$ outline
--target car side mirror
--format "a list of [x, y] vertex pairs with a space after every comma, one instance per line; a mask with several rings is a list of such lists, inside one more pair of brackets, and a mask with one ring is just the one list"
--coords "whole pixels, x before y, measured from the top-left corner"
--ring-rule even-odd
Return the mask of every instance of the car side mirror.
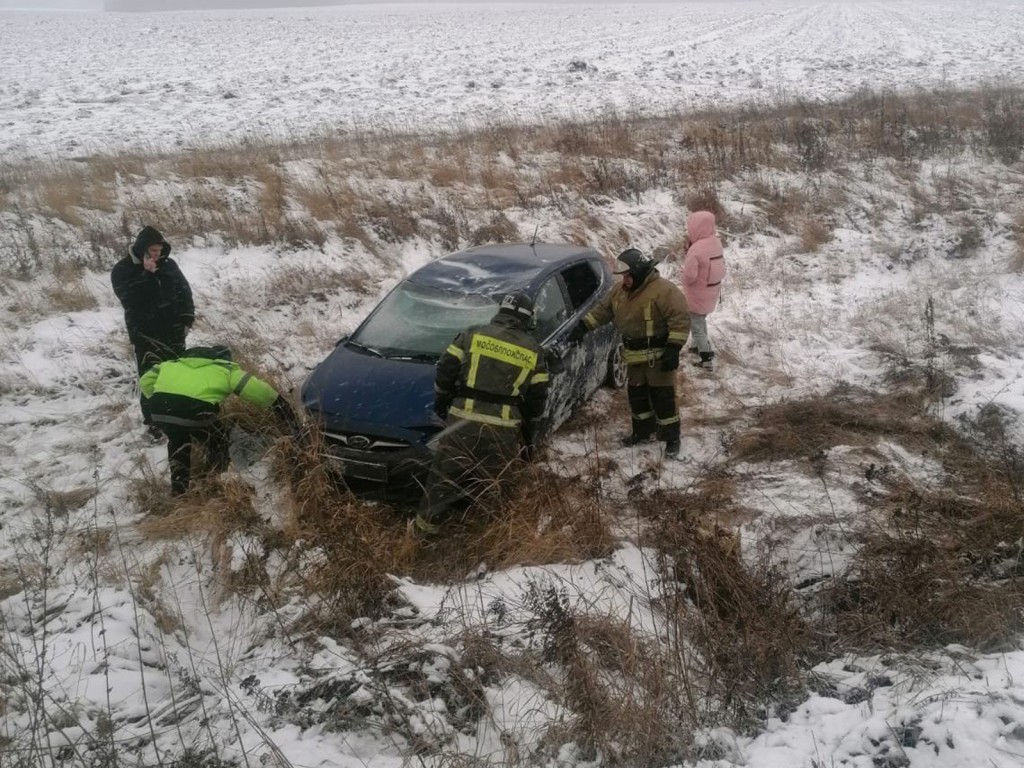
[[555, 351], [551, 349], [545, 349], [544, 353], [545, 361], [549, 375], [557, 375], [565, 372], [565, 366], [561, 356]]

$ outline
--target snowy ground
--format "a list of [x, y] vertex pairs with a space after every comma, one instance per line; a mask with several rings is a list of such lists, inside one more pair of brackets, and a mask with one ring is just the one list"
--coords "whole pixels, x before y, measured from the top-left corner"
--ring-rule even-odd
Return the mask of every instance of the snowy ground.
[[1021, 81], [1024, 71], [1019, 45], [1024, 26], [1024, 6], [1012, 0], [962, 2], [813, 2], [806, 0], [695, 2], [651, 4], [398, 4], [247, 13], [87, 14], [0, 13], [0, 156], [72, 156], [137, 148], [163, 149], [264, 136], [286, 137], [339, 128], [448, 128], [496, 120], [533, 120], [562, 115], [590, 115], [603, 110], [657, 113], [746, 100], [769, 101], [790, 97], [830, 99], [864, 88], [967, 85], [986, 80]]
[[[238, 138], [250, 131], [283, 135], [329, 125], [429, 124], [564, 112], [588, 116], [610, 104], [656, 110], [784, 92], [824, 98], [867, 84], [961, 83], [1021, 73], [1022, 9], [1010, 2], [974, 5], [968, 18], [955, 3], [785, 3], [578, 7], [354, 8], [285, 13], [130, 16], [0, 14], [0, 122], [4, 154], [43, 157]], [[0, 287], [0, 586], [4, 675], [0, 683], [0, 735], [15, 743], [45, 709], [57, 724], [45, 749], [68, 758], [116, 726], [112, 748], [154, 761], [150, 739], [168, 749], [192, 742], [221, 744], [221, 757], [245, 764], [399, 766], [410, 746], [399, 734], [324, 726], [323, 700], [261, 699], [322, 683], [357, 683], [351, 700], [372, 699], [378, 679], [361, 655], [327, 637], [298, 647], [281, 631], [305, 606], [288, 602], [273, 617], [233, 598], [225, 587], [255, 542], [147, 541], [131, 485], [148, 472], [165, 479], [164, 447], [144, 442], [133, 399], [134, 372], [117, 303], [102, 272], [85, 277], [98, 307], [70, 314], [28, 310], [51, 278]], [[917, 356], [924, 345], [923, 308], [928, 296], [936, 302], [936, 330], [977, 351], [971, 368], [943, 360], [961, 387], [946, 406], [950, 420], [992, 403], [1024, 414], [1024, 280], [1007, 269], [1013, 247], [1005, 217], [979, 218], [984, 246], [970, 259], [950, 258], [953, 234], [938, 216], [907, 227], [896, 199], [890, 221], [867, 222], [853, 199], [844, 229], [814, 257], [794, 256], [778, 238], [750, 234], [729, 244], [729, 286], [710, 326], [723, 363], [713, 377], [688, 375], [684, 425], [845, 382], [876, 386], [886, 364], [871, 347], [886, 342]], [[929, 656], [840, 659], [817, 668], [835, 695], [815, 695], [755, 736], [709, 730], [704, 767], [1018, 766], [1024, 763], [1024, 652], [982, 655], [951, 647]], [[523, 628], [515, 610], [499, 622], [486, 609], [496, 596], [518, 607], [532, 584], [556, 583], [597, 611], [627, 613], [640, 631], [655, 623], [652, 554], [626, 543], [607, 561], [491, 573], [454, 588], [397, 580], [406, 607], [367, 635], [383, 659], [389, 643], [408, 642], [424, 650], [420, 672], [442, 679], [455, 657], [448, 625], [487, 626], [512, 638]], [[418, 246], [394, 246], [370, 297], [335, 296], [272, 310], [244, 300], [277, 265], [293, 262], [343, 267], [348, 263], [329, 243], [325, 253], [180, 248], [174, 253], [197, 292], [199, 342], [259, 327], [279, 368], [298, 381], [401, 275], [431, 255]], [[828, 486], [779, 464], [741, 478], [745, 543], [777, 531], [797, 531], [784, 546], [795, 581], [842, 568], [844, 554], [828, 550], [862, 511], [851, 489], [864, 469], [855, 450], [830, 457]], [[493, 765], [532, 753], [542, 723], [559, 717], [559, 708], [524, 680], [512, 677], [484, 688], [489, 713], [470, 734], [455, 730], [438, 700], [409, 701], [425, 735], [449, 738], [461, 753]], [[604, 211], [652, 247], [678, 234], [684, 215], [668, 192]], [[559, 433], [551, 444], [555, 461], [571, 462], [595, 442], [605, 451], [622, 425], [603, 416], [618, 395], [602, 391], [590, 407], [590, 430]], [[684, 431], [690, 463], [659, 470], [658, 483], [684, 488], [719, 457], [725, 427]], [[995, 196], [1021, 194], [1020, 168], [964, 166]], [[612, 452], [622, 469], [606, 491], [624, 496], [627, 478], [658, 464], [654, 449]], [[255, 492], [261, 512], [274, 517], [274, 498], [264, 462], [237, 473]], [[888, 462], [915, 476], [939, 472], [930, 459], [883, 446]], [[889, 195], [883, 172], [855, 180], [865, 198]], [[295, 339], [298, 324], [318, 324], [331, 332]], [[587, 70], [569, 72], [572, 60], [587, 61]]]

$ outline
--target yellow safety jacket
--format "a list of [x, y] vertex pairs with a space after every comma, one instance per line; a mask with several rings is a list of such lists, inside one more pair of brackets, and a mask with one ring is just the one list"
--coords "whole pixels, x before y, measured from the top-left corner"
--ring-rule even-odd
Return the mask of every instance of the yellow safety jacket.
[[436, 411], [459, 418], [499, 427], [520, 427], [524, 419], [528, 422], [541, 417], [545, 407], [549, 378], [542, 348], [533, 336], [522, 327], [522, 321], [500, 313], [488, 324], [469, 328], [454, 339], [438, 361], [435, 380]]
[[206, 426], [218, 417], [220, 403], [232, 393], [258, 406], [270, 408], [278, 396], [278, 392], [265, 382], [241, 369], [237, 364], [226, 360], [197, 357], [184, 357], [160, 363], [147, 371], [140, 379], [140, 387], [144, 396], [148, 398], [153, 420], [160, 423], [188, 428]]
[[653, 270], [640, 287], [628, 292], [620, 281], [595, 308], [584, 317], [584, 323], [590, 331], [613, 320], [622, 337], [625, 362], [630, 365], [649, 364], [660, 359], [667, 344], [684, 345], [690, 331], [690, 314], [684, 295], [678, 287]]

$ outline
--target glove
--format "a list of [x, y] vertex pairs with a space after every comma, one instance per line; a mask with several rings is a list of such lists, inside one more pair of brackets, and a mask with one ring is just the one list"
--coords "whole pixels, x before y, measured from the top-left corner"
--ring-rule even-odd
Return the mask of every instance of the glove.
[[536, 453], [534, 438], [535, 427], [524, 420], [521, 427], [521, 434], [523, 442], [522, 451], [522, 458], [528, 462], [532, 462]]
[[447, 415], [451, 402], [448, 398], [436, 398], [434, 404], [433, 409], [434, 413], [442, 422], [446, 421]]
[[571, 343], [579, 343], [587, 334], [588, 330], [584, 323], [580, 322], [575, 325], [568, 335], [568, 341]]
[[278, 418], [282, 420], [289, 430], [294, 433], [298, 431], [299, 421], [292, 406], [286, 398], [279, 394], [272, 404], [272, 411]]
[[681, 349], [681, 345], [672, 344], [665, 346], [661, 359], [661, 369], [663, 372], [674, 371], [678, 369]]

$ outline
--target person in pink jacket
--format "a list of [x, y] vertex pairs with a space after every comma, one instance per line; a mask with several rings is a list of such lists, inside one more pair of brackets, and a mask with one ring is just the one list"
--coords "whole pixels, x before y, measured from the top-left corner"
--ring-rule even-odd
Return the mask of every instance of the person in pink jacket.
[[699, 353], [700, 359], [695, 365], [710, 370], [714, 368], [714, 354], [708, 337], [706, 318], [715, 308], [719, 298], [725, 273], [723, 247], [717, 235], [714, 214], [708, 211], [694, 211], [688, 216], [687, 225], [686, 251], [682, 271], [682, 289], [688, 304], [691, 318], [691, 335], [694, 345], [690, 350]]

